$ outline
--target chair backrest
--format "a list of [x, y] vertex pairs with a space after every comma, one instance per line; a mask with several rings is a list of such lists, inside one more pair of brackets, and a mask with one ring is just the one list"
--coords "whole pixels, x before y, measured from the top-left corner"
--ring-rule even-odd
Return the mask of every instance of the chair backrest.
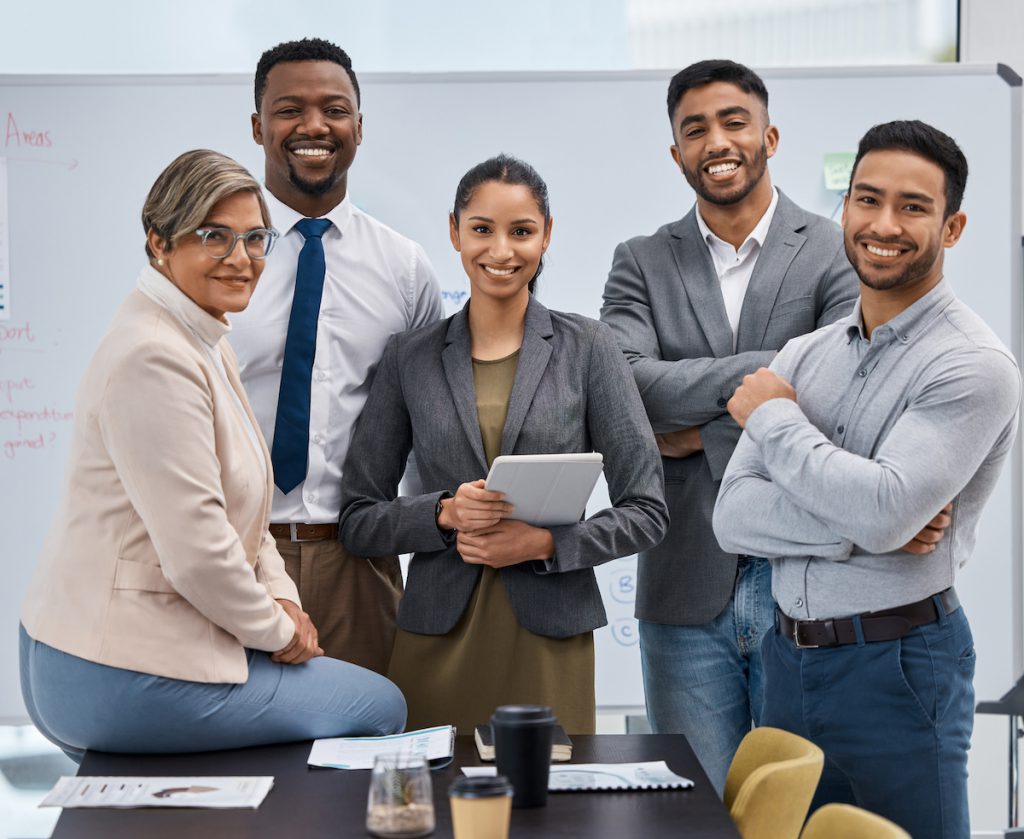
[[815, 811], [807, 822], [801, 839], [911, 839], [910, 834], [889, 820], [863, 809], [847, 804], [828, 804]]
[[823, 768], [824, 756], [822, 750], [806, 739], [782, 730], [769, 727], [757, 727], [745, 736], [730, 766], [724, 790], [724, 802], [743, 839], [798, 839]]

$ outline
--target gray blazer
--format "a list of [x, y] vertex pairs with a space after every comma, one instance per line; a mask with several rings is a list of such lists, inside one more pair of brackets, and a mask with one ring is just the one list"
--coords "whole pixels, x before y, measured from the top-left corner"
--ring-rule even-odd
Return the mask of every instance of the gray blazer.
[[712, 531], [712, 513], [721, 478], [741, 432], [724, 407], [744, 376], [769, 363], [788, 340], [848, 315], [858, 291], [858, 280], [844, 253], [841, 231], [833, 222], [799, 208], [780, 191], [778, 204], [746, 293], [737, 331], [735, 352], [720, 286], [708, 248], [699, 231], [695, 210], [646, 237], [638, 237], [617, 246], [605, 291], [601, 319], [611, 327], [632, 369], [651, 423], [657, 433], [700, 425], [704, 451], [682, 459], [664, 458], [665, 490], [671, 518], [669, 532], [662, 544], [639, 555], [636, 617], [665, 624], [694, 625], [709, 622], [722, 612], [731, 597], [738, 558], [722, 551]]
[[[662, 538], [668, 525], [660, 458], [635, 383], [609, 329], [601, 323], [578, 315], [551, 312], [531, 297], [500, 453], [525, 454], [601, 451], [612, 506], [576, 524], [551, 528], [556, 547], [554, 560], [528, 562], [500, 570], [513, 609], [521, 625], [536, 634], [565, 638], [606, 624], [607, 620], [592, 566], [653, 546]], [[443, 634], [451, 630], [464, 612], [481, 573], [481, 566], [466, 564], [435, 524], [435, 505], [444, 491], [454, 492], [460, 484], [487, 476], [487, 465], [478, 423], [471, 361], [467, 306], [451, 318], [392, 338], [378, 368], [343, 469], [341, 540], [351, 552], [368, 556], [413, 552], [406, 589], [399, 609], [398, 624], [406, 630], [422, 634]], [[409, 450], [414, 449], [423, 495], [396, 498]]]

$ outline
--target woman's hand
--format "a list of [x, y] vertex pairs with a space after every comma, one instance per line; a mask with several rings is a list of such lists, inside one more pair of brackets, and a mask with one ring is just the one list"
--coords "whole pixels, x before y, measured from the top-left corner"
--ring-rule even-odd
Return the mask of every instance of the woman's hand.
[[292, 601], [284, 599], [276, 600], [282, 607], [295, 624], [295, 633], [290, 643], [284, 648], [274, 653], [271, 657], [273, 661], [286, 664], [301, 664], [313, 658], [324, 654], [324, 650], [318, 645], [318, 633], [308, 614]]
[[535, 527], [518, 520], [502, 519], [492, 527], [470, 532], [459, 531], [457, 539], [457, 549], [465, 562], [472, 564], [482, 564], [497, 568], [505, 567], [532, 560], [550, 559], [554, 554], [555, 544], [549, 529]]
[[453, 497], [441, 500], [441, 511], [437, 521], [439, 526], [445, 530], [476, 531], [496, 525], [506, 515], [512, 511], [512, 505], [504, 502], [504, 494], [484, 489], [485, 481], [481, 479], [476, 481], [461, 484]]

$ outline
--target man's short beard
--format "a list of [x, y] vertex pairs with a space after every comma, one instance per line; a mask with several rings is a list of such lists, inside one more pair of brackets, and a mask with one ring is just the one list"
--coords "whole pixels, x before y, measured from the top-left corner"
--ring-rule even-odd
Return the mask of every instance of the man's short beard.
[[766, 144], [762, 141], [762, 145], [754, 159], [748, 162], [744, 156], [740, 156], [741, 161], [751, 175], [743, 186], [737, 191], [723, 196], [705, 188], [703, 182], [703, 172], [701, 168], [695, 173], [684, 168], [683, 173], [688, 183], [698, 196], [708, 202], [720, 206], [729, 206], [741, 202], [752, 192], [764, 176], [767, 170], [767, 151]]
[[[940, 245], [918, 254], [898, 275], [877, 278], [869, 273], [867, 279], [861, 270], [870, 271], [869, 267], [865, 268], [863, 264], [871, 261], [863, 255], [856, 236], [851, 246], [844, 241], [844, 248], [850, 262], [862, 283], [869, 288], [878, 291], [885, 291], [911, 284], [929, 273], [939, 257]], [[882, 246], [893, 243], [878, 242], [873, 239], [866, 239]]]
[[289, 180], [299, 191], [307, 195], [316, 197], [321, 196], [329, 192], [337, 183], [339, 179], [339, 175], [335, 172], [331, 172], [328, 176], [318, 181], [313, 181], [307, 180], [298, 175], [293, 166], [289, 165]]

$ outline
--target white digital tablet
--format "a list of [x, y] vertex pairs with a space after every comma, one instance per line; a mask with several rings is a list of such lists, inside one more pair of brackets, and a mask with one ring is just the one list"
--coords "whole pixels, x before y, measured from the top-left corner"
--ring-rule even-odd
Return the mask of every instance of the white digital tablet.
[[507, 501], [514, 506], [514, 512], [508, 517], [542, 527], [572, 524], [579, 521], [603, 467], [603, 456], [599, 453], [573, 453], [568, 454], [520, 455], [505, 455], [495, 458], [486, 479], [486, 489], [504, 492]]

